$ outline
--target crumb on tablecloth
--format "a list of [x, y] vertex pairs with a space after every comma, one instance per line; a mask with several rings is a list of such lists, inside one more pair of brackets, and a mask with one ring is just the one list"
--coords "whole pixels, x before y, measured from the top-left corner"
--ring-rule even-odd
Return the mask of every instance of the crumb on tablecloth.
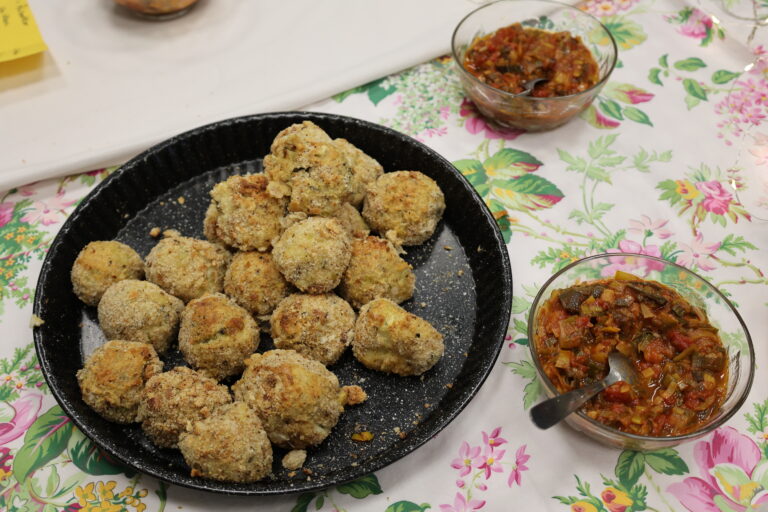
[[29, 324], [31, 328], [42, 326], [45, 323], [43, 319], [38, 316], [34, 314], [32, 314], [30, 318], [30, 320]]

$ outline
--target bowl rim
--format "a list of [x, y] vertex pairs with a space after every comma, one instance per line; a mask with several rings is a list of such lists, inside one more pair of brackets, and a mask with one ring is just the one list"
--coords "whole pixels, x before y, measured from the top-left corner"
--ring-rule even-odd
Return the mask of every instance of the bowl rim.
[[730, 310], [734, 314], [746, 336], [747, 353], [749, 363], [746, 386], [734, 405], [719, 418], [705, 425], [701, 429], [677, 436], [646, 436], [625, 432], [602, 423], [589, 417], [580, 409], [574, 413], [598, 429], [637, 442], [662, 442], [672, 444], [678, 444], [684, 441], [700, 437], [716, 429], [733, 417], [745, 402], [751, 390], [754, 378], [755, 368], [755, 352], [751, 336], [745, 322], [732, 302], [716, 287], [700, 275], [681, 265], [658, 257], [635, 253], [621, 252], [614, 253], [601, 253], [585, 257], [575, 261], [553, 274], [540, 288], [529, 310], [528, 327], [527, 331], [529, 342], [529, 349], [539, 378], [549, 390], [556, 395], [560, 394], [543, 371], [538, 355], [534, 338], [535, 315], [540, 301], [544, 298], [544, 294], [555, 280], [574, 267], [593, 260], [604, 259], [612, 257], [630, 257], [650, 260], [673, 266], [678, 269], [697, 278], [703, 282], [722, 299]]
[[[494, 0], [471, 11], [459, 21], [451, 36], [451, 53], [454, 61], [459, 69], [462, 76], [466, 77], [474, 83], [489, 91], [497, 93], [509, 99], [516, 98], [525, 98], [533, 102], [546, 101], [566, 101], [586, 95], [592, 91], [601, 89], [612, 75], [618, 61], [618, 48], [615, 38], [608, 28], [595, 16], [574, 6], [556, 0]], [[555, 5], [570, 11], [574, 11], [595, 21], [604, 31], [608, 35], [610, 43], [613, 49], [612, 61], [609, 69], [605, 76], [588, 89], [572, 94], [562, 96], [542, 97], [536, 97], [519, 93], [512, 93], [489, 85], [479, 79], [465, 68], [458, 55], [456, 40], [458, 32], [467, 20], [478, 12], [496, 5], [505, 3], [510, 4], [524, 1]], [[497, 30], [508, 25], [501, 25]]]

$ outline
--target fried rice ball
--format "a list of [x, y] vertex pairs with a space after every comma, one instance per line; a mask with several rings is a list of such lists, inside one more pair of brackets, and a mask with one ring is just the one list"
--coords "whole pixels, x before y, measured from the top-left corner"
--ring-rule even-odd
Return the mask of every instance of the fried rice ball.
[[71, 270], [71, 279], [74, 292], [79, 299], [90, 306], [97, 306], [103, 294], [112, 284], [125, 279], [144, 279], [144, 264], [137, 252], [125, 244], [115, 241], [94, 241], [85, 246], [78, 255]]
[[162, 371], [163, 365], [154, 349], [151, 345], [121, 340], [112, 340], [97, 348], [88, 358], [83, 368], [77, 372], [77, 378], [84, 402], [107, 420], [123, 424], [136, 422], [141, 394], [146, 382]]
[[195, 423], [190, 430], [180, 435], [178, 445], [187, 464], [192, 468], [191, 476], [231, 482], [255, 482], [267, 476], [271, 471], [273, 456], [271, 444], [259, 418], [254, 411], [242, 402], [235, 402], [221, 407], [211, 416]]
[[364, 238], [370, 233], [370, 229], [358, 210], [349, 203], [345, 203], [331, 216], [339, 221], [343, 228], [354, 238]]
[[282, 350], [278, 349], [250, 356], [246, 361], [246, 369], [241, 379], [232, 386], [236, 400], [246, 402], [258, 414], [271, 441], [278, 446], [289, 449], [302, 449], [320, 444], [329, 434], [338, 421], [344, 406], [351, 403], [353, 398], [359, 399], [365, 393], [357, 386], [340, 386], [337, 377], [321, 363], [307, 358], [292, 350]]
[[362, 204], [369, 185], [377, 180], [383, 173], [383, 168], [381, 164], [345, 139], [338, 138], [333, 141], [346, 157], [348, 162], [352, 169], [352, 187], [353, 191], [349, 202], [354, 206], [359, 208]]
[[414, 292], [415, 278], [411, 265], [401, 258], [394, 247], [389, 241], [373, 236], [369, 236], [365, 238], [353, 240], [352, 245], [350, 262], [341, 280], [338, 291], [340, 295], [358, 309], [369, 302], [377, 298], [387, 298], [396, 303], [400, 303], [412, 297]]
[[165, 448], [176, 448], [181, 433], [191, 428], [195, 422], [210, 417], [220, 406], [233, 402], [228, 388], [213, 379], [186, 367], [177, 367], [170, 371], [158, 374], [148, 380], [141, 394], [137, 418], [142, 424], [143, 431], [155, 445]]
[[202, 240], [174, 235], [162, 239], [150, 252], [145, 261], [145, 271], [148, 280], [156, 284], [169, 293], [187, 302], [204, 294], [221, 292], [223, 288], [224, 276], [231, 257], [230, 253], [221, 246]]
[[338, 285], [351, 257], [351, 243], [349, 235], [337, 220], [318, 217], [310, 217], [289, 227], [275, 244], [273, 252], [274, 261], [280, 271], [287, 280], [305, 293], [319, 294], [329, 292]]
[[296, 212], [303, 212], [309, 215], [332, 215], [345, 203], [351, 201], [353, 189], [353, 172], [346, 159], [338, 149], [333, 144], [323, 144], [313, 151], [311, 159], [314, 163], [309, 167], [297, 169], [293, 174], [290, 182], [291, 192], [290, 202], [288, 206], [289, 211]]
[[332, 139], [321, 128], [311, 121], [305, 121], [290, 126], [279, 132], [271, 144], [270, 153], [263, 159], [264, 171], [270, 181], [283, 184], [290, 184], [294, 171], [298, 168], [307, 168], [316, 163], [309, 159], [312, 155], [312, 151], [320, 145], [332, 143]]
[[269, 315], [281, 301], [291, 293], [291, 287], [280, 272], [274, 261], [272, 253], [248, 252], [238, 252], [233, 256], [232, 261], [226, 273], [224, 283], [224, 292], [252, 314], [258, 317]]
[[262, 174], [234, 175], [214, 186], [210, 193], [212, 200], [211, 205], [216, 210], [207, 212], [204, 227], [207, 238], [222, 241], [227, 245], [243, 251], [255, 250], [264, 251], [269, 250], [272, 241], [280, 235], [280, 220], [284, 214], [287, 202], [286, 198], [277, 198], [267, 193], [268, 178]]
[[279, 349], [292, 349], [304, 356], [327, 365], [335, 363], [347, 347], [351, 343], [354, 331], [355, 317], [354, 311], [348, 303], [333, 293], [320, 295], [293, 294], [284, 299], [275, 310], [271, 318], [271, 333], [275, 346]]
[[443, 336], [425, 320], [408, 312], [390, 300], [382, 298], [374, 300], [361, 308], [355, 328], [355, 335], [352, 346], [354, 355], [358, 361], [370, 369], [397, 374], [402, 376], [419, 375], [433, 367], [443, 355], [444, 349]]
[[372, 229], [397, 244], [406, 245], [419, 245], [431, 237], [445, 209], [444, 195], [435, 181], [418, 171], [397, 171], [384, 174], [369, 186], [362, 213], [363, 217]]
[[194, 368], [205, 375], [220, 380], [228, 376], [239, 374], [244, 368], [244, 359], [255, 351], [259, 343], [259, 327], [248, 312], [223, 294], [210, 294], [190, 301], [181, 315], [181, 324], [179, 332], [179, 348], [185, 359]]
[[312, 122], [306, 121], [304, 123], [292, 125], [279, 133], [273, 141], [270, 154], [264, 158], [264, 171], [270, 182], [269, 191], [276, 197], [290, 196], [289, 211], [296, 212], [304, 212], [310, 215], [331, 215], [353, 196], [353, 172], [346, 154], [330, 138], [325, 132]]
[[181, 312], [184, 308], [183, 301], [167, 293], [154, 283], [129, 279], [117, 282], [108, 288], [98, 306], [98, 314], [99, 324], [107, 339], [121, 339], [150, 344], [160, 354], [164, 353], [173, 342], [178, 331]]

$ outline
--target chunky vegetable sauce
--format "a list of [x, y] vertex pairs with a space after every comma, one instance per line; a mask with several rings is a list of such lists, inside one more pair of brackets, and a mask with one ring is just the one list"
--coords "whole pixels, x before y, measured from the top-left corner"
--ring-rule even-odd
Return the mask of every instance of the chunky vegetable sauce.
[[588, 89], [597, 83], [599, 75], [597, 62], [579, 37], [575, 37], [568, 32], [552, 32], [523, 26], [517, 23], [475, 40], [465, 54], [464, 67], [481, 81], [493, 87], [515, 94], [524, 92], [526, 82], [535, 79], [544, 78], [546, 82], [539, 82], [530, 94], [535, 97], [547, 97], [571, 95]]
[[600, 393], [584, 407], [585, 414], [597, 421], [626, 432], [651, 436], [673, 436], [695, 431], [708, 422], [724, 401], [728, 375], [727, 354], [716, 329], [709, 322], [704, 312], [689, 303], [673, 290], [656, 282], [644, 280], [618, 271], [614, 278], [585, 283], [554, 291], [537, 315], [534, 340], [544, 372], [560, 392], [566, 392], [607, 376], [607, 357], [613, 351], [619, 351], [632, 361], [638, 376], [639, 385], [633, 388], [625, 382], [618, 382]]

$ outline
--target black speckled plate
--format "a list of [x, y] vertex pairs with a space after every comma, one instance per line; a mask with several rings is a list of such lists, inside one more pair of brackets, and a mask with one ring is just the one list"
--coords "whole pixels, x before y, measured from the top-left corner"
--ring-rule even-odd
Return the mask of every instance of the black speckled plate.
[[[429, 440], [459, 414], [476, 393], [494, 365], [503, 342], [511, 308], [512, 280], [506, 247], [493, 218], [479, 196], [452, 165], [429, 148], [398, 132], [361, 120], [327, 114], [294, 112], [258, 115], [223, 121], [187, 132], [154, 147], [125, 164], [85, 198], [58, 233], [44, 263], [37, 287], [34, 312], [46, 322], [33, 333], [42, 370], [56, 399], [81, 430], [107, 452], [134, 469], [178, 485], [228, 494], [263, 495], [308, 491], [349, 481], [391, 464]], [[158, 449], [147, 441], [138, 425], [123, 426], [105, 421], [83, 403], [75, 375], [92, 349], [104, 342], [93, 308], [85, 307], [73, 294], [68, 273], [78, 252], [92, 240], [120, 239], [145, 256], [157, 241], [148, 235], [152, 227], [175, 228], [185, 235], [203, 238], [202, 227], [210, 187], [233, 173], [260, 172], [262, 159], [276, 134], [286, 126], [309, 119], [337, 138], [342, 136], [378, 160], [386, 170], [420, 170], [437, 181], [446, 196], [447, 210], [433, 237], [421, 246], [409, 248], [406, 258], [416, 271], [416, 296], [402, 306], [429, 321], [445, 336], [445, 357], [422, 377], [403, 378], [374, 372], [357, 363], [349, 352], [332, 368], [343, 385], [360, 384], [370, 396], [364, 404], [348, 408], [328, 439], [310, 452], [305, 467], [313, 472], [310, 480], [301, 472], [291, 478], [279, 463], [284, 452], [276, 449], [273, 476], [253, 484], [234, 484], [193, 477], [178, 451]], [[358, 429], [375, 434], [371, 442], [354, 442], [350, 436]], [[183, 362], [177, 352], [165, 358], [166, 369]], [[273, 347], [268, 337], [262, 334], [261, 351]]]

